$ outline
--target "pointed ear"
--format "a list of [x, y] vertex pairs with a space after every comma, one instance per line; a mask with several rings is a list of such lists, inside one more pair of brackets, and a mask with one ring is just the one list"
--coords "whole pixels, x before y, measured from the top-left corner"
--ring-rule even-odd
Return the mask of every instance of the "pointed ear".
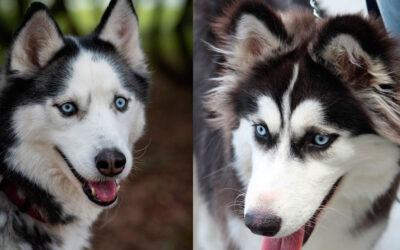
[[46, 6], [40, 3], [36, 2], [31, 4], [27, 12], [21, 25], [14, 36], [14, 40], [9, 57], [8, 68], [9, 71], [24, 75], [29, 75], [34, 73], [39, 69], [47, 64], [57, 51], [64, 46], [64, 42], [63, 37], [56, 23], [50, 14]]
[[259, 1], [240, 1], [225, 10], [223, 15], [215, 21], [212, 27], [217, 39], [216, 40], [215, 51], [224, 55], [229, 67], [236, 69], [246, 68], [251, 62], [255, 62], [259, 59], [267, 57], [272, 57], [287, 47], [290, 42], [289, 36], [279, 15], [268, 6]]
[[354, 94], [361, 102], [370, 116], [376, 130], [382, 135], [393, 141], [400, 143], [400, 69], [399, 52], [396, 48], [396, 42], [389, 37], [383, 25], [380, 20], [366, 19], [357, 15], [347, 15], [333, 18], [323, 25], [316, 41], [312, 47], [312, 57], [317, 61], [325, 65], [331, 72], [335, 74], [352, 90]]
[[140, 45], [138, 18], [131, 0], [112, 0], [106, 10], [102, 18], [100, 23], [94, 32], [97, 37], [102, 40], [111, 43], [124, 58], [127, 59], [131, 66], [135, 68], [143, 68], [145, 63], [145, 57]]

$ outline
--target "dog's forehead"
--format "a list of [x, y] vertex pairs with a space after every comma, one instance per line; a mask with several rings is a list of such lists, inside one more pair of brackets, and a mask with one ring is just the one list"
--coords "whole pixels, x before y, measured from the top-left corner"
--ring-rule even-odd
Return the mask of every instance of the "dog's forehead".
[[82, 50], [75, 60], [71, 62], [71, 76], [68, 81], [67, 88], [67, 92], [71, 91], [77, 94], [88, 91], [93, 92], [98, 94], [102, 94], [119, 91], [123, 90], [123, 84], [117, 70], [107, 58], [89, 51]]
[[292, 105], [293, 99], [293, 91], [296, 85], [299, 84], [299, 70], [300, 66], [298, 62], [297, 62], [290, 66], [291, 70], [289, 83], [284, 91], [280, 91], [280, 96], [276, 96], [277, 92], [270, 92], [265, 95], [260, 96], [257, 101], [257, 111], [256, 116], [267, 124], [270, 132], [278, 134], [284, 127], [290, 127], [290, 128], [294, 134], [303, 134], [308, 127], [322, 125], [324, 122], [324, 110], [322, 104], [318, 99], [309, 97], [303, 97], [296, 105]]
[[330, 73], [326, 68], [314, 62], [308, 57], [300, 58], [296, 61], [284, 59], [275, 65], [264, 65], [265, 69], [261, 76], [261, 65], [257, 71], [258, 76], [252, 78], [255, 82], [251, 82], [253, 89], [248, 88], [246, 91], [255, 93], [256, 106], [254, 115], [259, 119], [263, 120], [268, 126], [272, 133], [279, 133], [285, 126], [290, 127], [293, 135], [305, 133], [307, 128], [314, 127], [321, 127], [326, 126], [349, 130], [354, 134], [371, 133], [372, 131], [369, 125], [368, 118], [363, 110], [362, 105], [352, 94], [341, 80]]
[[314, 126], [323, 126], [325, 122], [325, 114], [324, 109], [322, 105], [318, 100], [314, 99], [306, 99], [304, 100], [292, 110], [284, 110], [278, 106], [276, 102], [272, 98], [268, 96], [262, 96], [257, 100], [258, 110], [255, 116], [266, 123], [271, 133], [279, 133], [283, 128], [285, 122], [289, 122], [289, 126], [294, 135], [300, 135], [304, 133], [306, 129]]

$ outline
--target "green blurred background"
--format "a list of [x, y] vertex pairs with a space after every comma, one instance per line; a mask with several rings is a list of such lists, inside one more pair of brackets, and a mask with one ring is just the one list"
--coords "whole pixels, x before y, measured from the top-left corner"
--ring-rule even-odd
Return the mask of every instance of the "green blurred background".
[[[122, 185], [120, 199], [116, 207], [103, 213], [93, 229], [92, 247], [97, 250], [122, 249], [162, 249], [192, 249], [192, 53], [192, 27], [193, 2], [189, 0], [133, 0], [134, 5], [139, 17], [142, 45], [148, 57], [151, 71], [153, 72], [151, 98], [147, 113], [147, 128], [145, 137], [140, 140], [134, 153], [136, 160], [135, 166], [127, 181]], [[99, 22], [102, 15], [110, 0], [42, 0], [49, 8], [64, 34], [81, 35], [89, 34]], [[12, 40], [12, 35], [21, 21], [25, 11], [32, 1], [28, 0], [0, 0], [0, 65], [4, 61]]]
[[[134, 4], [140, 20], [140, 26], [142, 37], [142, 44], [154, 65], [174, 77], [191, 79], [192, 45], [192, 15], [193, 5], [192, 1], [186, 0], [133, 0]], [[98, 23], [110, 0], [42, 0], [50, 9], [64, 34], [83, 35], [90, 33]], [[18, 26], [29, 4], [35, 1], [27, 0], [0, 0], [0, 63], [3, 61], [11, 41], [13, 33]]]

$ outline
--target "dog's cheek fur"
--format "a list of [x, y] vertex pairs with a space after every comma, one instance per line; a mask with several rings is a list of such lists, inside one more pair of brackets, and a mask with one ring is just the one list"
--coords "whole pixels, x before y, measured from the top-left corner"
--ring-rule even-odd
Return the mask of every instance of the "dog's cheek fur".
[[315, 60], [324, 64], [345, 83], [352, 91], [355, 97], [362, 103], [367, 113], [370, 117], [377, 132], [383, 136], [395, 142], [400, 142], [399, 132], [400, 130], [400, 93], [400, 59], [396, 50], [396, 42], [389, 37], [382, 24], [379, 20], [365, 19], [359, 16], [351, 15], [334, 17], [326, 21], [320, 29], [320, 34], [310, 47], [311, 53]]

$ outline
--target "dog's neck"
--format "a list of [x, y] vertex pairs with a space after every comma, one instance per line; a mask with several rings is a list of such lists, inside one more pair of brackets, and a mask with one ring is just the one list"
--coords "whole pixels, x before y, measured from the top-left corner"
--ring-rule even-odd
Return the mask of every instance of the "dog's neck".
[[5, 167], [6, 170], [1, 173], [1, 179], [0, 189], [8, 199], [19, 211], [27, 214], [38, 221], [44, 223], [51, 225], [65, 225], [71, 223], [76, 220], [75, 216], [64, 211], [60, 203], [56, 201], [53, 195], [46, 191], [42, 188], [16, 172], [9, 170]]
[[[75, 197], [68, 197], [73, 194], [68, 190], [64, 190], [66, 193], [65, 197], [60, 199], [58, 193], [53, 193], [40, 186], [19, 173], [4, 165], [0, 169], [0, 178], [2, 187], [0, 191], [0, 209], [12, 210], [12, 213], [8, 212], [10, 226], [13, 230], [17, 230], [15, 223], [19, 221], [24, 228], [24, 234], [20, 236], [22, 241], [24, 240], [29, 244], [29, 237], [34, 237], [35, 230], [46, 236], [41, 243], [45, 249], [80, 249], [83, 247], [89, 247], [90, 230], [90, 226], [100, 213], [101, 209], [94, 206], [89, 203], [85, 205], [85, 201], [81, 201], [76, 197], [78, 205], [70, 204], [66, 204], [67, 200]], [[87, 211], [82, 211], [83, 207], [87, 207]], [[63, 191], [61, 186], [59, 192]], [[82, 196], [82, 200], [86, 198]], [[72, 238], [76, 240], [71, 241]]]
[[47, 224], [47, 220], [42, 216], [42, 213], [35, 203], [34, 203], [27, 197], [26, 196], [24, 192], [18, 185], [13, 183], [9, 183], [7, 180], [3, 179], [4, 180], [0, 180], [0, 191], [2, 191], [10, 202], [20, 211], [28, 215], [39, 222]]

